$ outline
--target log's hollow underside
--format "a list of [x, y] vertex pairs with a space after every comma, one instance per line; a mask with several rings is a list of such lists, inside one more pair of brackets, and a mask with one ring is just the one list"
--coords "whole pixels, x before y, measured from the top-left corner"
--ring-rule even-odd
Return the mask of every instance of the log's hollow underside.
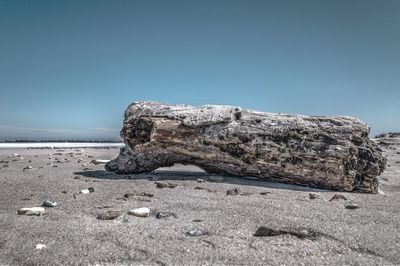
[[105, 169], [119, 173], [140, 173], [149, 172], [160, 167], [171, 166], [176, 163], [197, 165], [208, 173], [241, 176], [250, 176], [268, 180], [337, 190], [376, 193], [378, 187], [377, 176], [383, 172], [386, 162], [379, 147], [368, 138], [369, 127], [357, 118], [290, 115], [257, 112], [229, 106], [209, 106], [195, 107], [184, 105], [169, 105], [153, 102], [135, 102], [126, 109], [124, 124], [120, 134], [126, 145], [121, 151], [118, 157], [107, 164]]

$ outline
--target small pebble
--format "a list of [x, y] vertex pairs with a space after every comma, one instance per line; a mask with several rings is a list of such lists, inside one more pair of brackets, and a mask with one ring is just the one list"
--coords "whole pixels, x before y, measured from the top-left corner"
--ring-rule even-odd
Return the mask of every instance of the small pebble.
[[98, 214], [97, 219], [102, 220], [113, 220], [117, 218], [122, 214], [120, 213], [122, 212], [118, 211], [109, 210], [109, 211], [102, 213]]
[[204, 235], [203, 231], [199, 229], [192, 229], [187, 232], [186, 233], [187, 236], [191, 236], [195, 237]]
[[95, 191], [93, 187], [89, 187], [88, 190], [91, 194], [92, 193]]
[[347, 200], [347, 199], [344, 195], [338, 194], [334, 194], [333, 197], [328, 201], [341, 200], [339, 199]]
[[143, 208], [139, 208], [131, 210], [128, 211], [128, 214], [133, 215], [139, 217], [146, 217], [150, 215], [150, 209], [146, 207], [141, 207]]
[[56, 207], [58, 205], [57, 202], [52, 201], [48, 200], [45, 200], [42, 205], [42, 206], [49, 207]]
[[309, 194], [309, 198], [311, 199], [315, 199], [319, 197], [317, 193], [312, 193], [314, 192], [310, 193]]
[[157, 212], [155, 217], [158, 219], [164, 219], [172, 217], [173, 218], [177, 218], [177, 214], [173, 212]]
[[239, 188], [233, 188], [235, 189], [231, 189], [227, 191], [226, 195], [230, 195], [232, 196], [239, 195], [241, 191], [240, 190]]
[[169, 182], [155, 182], [157, 188], [174, 188], [178, 185], [177, 184]]
[[32, 168], [32, 166], [26, 166], [28, 167], [24, 167], [23, 170], [33, 169]]
[[348, 209], [355, 209], [359, 208], [359, 205], [353, 202], [348, 202], [350, 203], [346, 204], [345, 208]]

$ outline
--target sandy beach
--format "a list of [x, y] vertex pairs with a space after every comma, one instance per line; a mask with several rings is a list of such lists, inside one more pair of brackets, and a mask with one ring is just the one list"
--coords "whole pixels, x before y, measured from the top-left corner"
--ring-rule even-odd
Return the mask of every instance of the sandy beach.
[[[118, 175], [104, 171], [104, 164], [91, 164], [94, 159], [108, 160], [116, 158], [119, 148], [87, 148], [83, 150], [74, 148], [54, 149], [0, 149], [0, 265], [243, 265], [400, 265], [400, 259], [400, 144], [397, 138], [379, 140], [388, 160], [387, 168], [380, 178], [380, 194], [343, 193], [234, 177], [211, 176], [194, 167], [180, 166], [140, 175]], [[298, 231], [311, 233], [303, 237], [290, 232], [272, 236], [253, 236], [261, 225], [270, 228], [288, 228], [294, 232]], [[24, 207], [40, 207], [46, 199], [59, 203], [56, 207], [45, 207], [45, 212], [39, 216], [18, 215], [17, 211]], [[128, 210], [147, 206], [151, 212], [148, 217], [138, 217], [128, 214]], [[112, 220], [97, 219], [108, 211], [116, 211], [118, 217]], [[331, 200], [335, 194], [343, 195], [346, 199]], [[355, 203], [359, 207], [354, 209], [345, 208]], [[90, 188], [91, 193], [85, 194], [79, 192]], [[38, 244], [45, 245], [41, 250]]]

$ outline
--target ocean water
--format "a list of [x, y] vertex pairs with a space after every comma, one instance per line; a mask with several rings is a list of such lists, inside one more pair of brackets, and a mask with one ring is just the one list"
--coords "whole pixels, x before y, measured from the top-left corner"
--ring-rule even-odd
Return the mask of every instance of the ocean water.
[[3, 148], [51, 148], [49, 149], [56, 148], [80, 148], [101, 147], [123, 147], [126, 145], [123, 143], [97, 143], [91, 142], [87, 143], [83, 142], [79, 143], [79, 142], [75, 143], [63, 142], [58, 143], [58, 142], [36, 142], [32, 143], [0, 143], [0, 149]]

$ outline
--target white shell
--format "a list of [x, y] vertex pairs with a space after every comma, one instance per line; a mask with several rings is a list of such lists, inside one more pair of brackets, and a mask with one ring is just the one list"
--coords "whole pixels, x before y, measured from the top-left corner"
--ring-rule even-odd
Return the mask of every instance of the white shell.
[[47, 248], [47, 246], [43, 244], [37, 244], [36, 247], [37, 250], [39, 250]]
[[88, 194], [91, 192], [87, 189], [83, 189], [85, 190], [81, 190], [80, 193], [84, 194]]
[[23, 208], [22, 208], [18, 210], [18, 214], [32, 215], [36, 215], [39, 214], [39, 215], [45, 212], [45, 209], [42, 207], [25, 207]]
[[139, 208], [131, 210], [128, 211], [128, 214], [133, 215], [139, 217], [145, 217], [149, 216], [150, 212], [150, 209], [146, 207], [141, 207], [143, 208]]

